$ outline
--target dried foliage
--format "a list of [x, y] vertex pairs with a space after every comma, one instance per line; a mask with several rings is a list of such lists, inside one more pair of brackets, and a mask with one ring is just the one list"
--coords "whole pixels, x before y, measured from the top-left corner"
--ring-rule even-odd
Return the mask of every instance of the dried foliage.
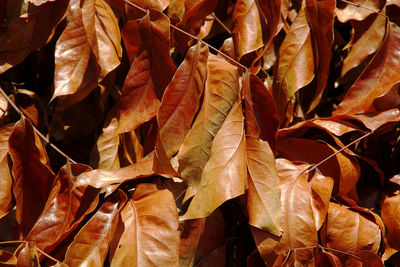
[[0, 6], [0, 266], [277, 266], [400, 266], [400, 3], [396, 0], [320, 0], [35, 0], [2, 0]]

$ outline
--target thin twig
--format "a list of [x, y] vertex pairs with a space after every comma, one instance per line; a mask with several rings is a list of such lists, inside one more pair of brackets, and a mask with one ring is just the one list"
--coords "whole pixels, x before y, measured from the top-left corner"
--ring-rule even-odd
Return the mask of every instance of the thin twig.
[[308, 171], [310, 172], [315, 169], [319, 166], [327, 161], [352, 145], [361, 140], [372, 134], [375, 131], [372, 131], [367, 133], [353, 141], [348, 144], [334, 153], [324, 159], [318, 163], [309, 167], [310, 168], [305, 169], [302, 173], [306, 171]]
[[367, 10], [372, 11], [372, 12], [385, 17], [387, 19], [389, 19], [386, 15], [371, 8], [364, 6], [360, 4], [351, 2], [352, 1], [344, 0], [338, 0], [348, 4], [361, 8], [363, 8]]
[[[228, 59], [233, 62], [236, 66], [245, 69], [243, 70], [247, 70], [247, 67], [246, 67], [237, 61], [226, 54], [222, 52], [213, 46], [207, 43], [201, 39], [187, 32], [172, 24], [170, 24], [170, 27], [193, 39], [197, 41], [202, 43], [211, 49], [218, 53], [222, 56]], [[145, 9], [127, 0], [124, 0], [124, 2], [132, 6], [145, 13], [147, 13], [147, 9]]]
[[[75, 164], [77, 163], [67, 155], [57, 147], [53, 144], [37, 129], [33, 123], [31, 123], [34, 130], [43, 141], [51, 147], [57, 152], [71, 162]], [[7, 101], [16, 112], [22, 117], [30, 121], [30, 120], [23, 112], [8, 96], [2, 88], [0, 86], [0, 93], [5, 97]]]
[[230, 29], [216, 16], [214, 12], [211, 13], [213, 14], [211, 14], [214, 19], [219, 23], [219, 25], [223, 27], [225, 31], [229, 33], [230, 36], [232, 33]]

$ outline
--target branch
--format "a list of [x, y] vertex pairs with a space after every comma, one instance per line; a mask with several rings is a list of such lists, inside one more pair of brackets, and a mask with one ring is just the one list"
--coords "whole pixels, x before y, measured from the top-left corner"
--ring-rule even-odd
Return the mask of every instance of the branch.
[[30, 120], [23, 112], [8, 96], [5, 92], [1, 86], [0, 88], [0, 93], [5, 97], [7, 101], [16, 112], [22, 117], [30, 121], [34, 130], [43, 141], [51, 147], [62, 156], [72, 163], [76, 164], [76, 162], [56, 146], [49, 141], [35, 126]]

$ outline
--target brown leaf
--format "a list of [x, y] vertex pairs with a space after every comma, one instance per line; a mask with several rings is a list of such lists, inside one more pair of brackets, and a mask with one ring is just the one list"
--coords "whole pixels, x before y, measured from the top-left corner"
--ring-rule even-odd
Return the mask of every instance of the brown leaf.
[[351, 46], [350, 51], [346, 57], [343, 62], [342, 72], [341, 73], [342, 77], [349, 71], [354, 68], [360, 65], [364, 59], [376, 52], [379, 48], [385, 35], [386, 22], [386, 17], [381, 14], [377, 14], [369, 17], [367, 19], [360, 22], [354, 22], [354, 30], [353, 39], [351, 42]]
[[104, 124], [102, 132], [98, 138], [95, 147], [93, 151], [92, 149], [91, 161], [96, 168], [105, 169], [120, 169], [120, 162], [118, 153], [119, 141], [118, 127], [119, 125], [118, 120], [115, 114], [115, 108], [114, 111], [110, 111], [109, 115], [108, 115]]
[[235, 46], [236, 56], [239, 61], [244, 55], [252, 52], [262, 47], [263, 43], [261, 25], [260, 17], [258, 9], [255, 0], [240, 0], [236, 2], [234, 10], [232, 16], [232, 22], [233, 26], [232, 35]]
[[119, 213], [127, 199], [126, 195], [122, 191], [118, 191], [109, 198], [93, 216], [80, 230], [76, 235], [73, 241], [69, 246], [66, 253], [64, 263], [70, 266], [86, 265], [89, 266], [102, 266], [107, 255], [109, 246], [114, 234], [119, 218]]
[[103, 0], [88, 0], [83, 2], [82, 7], [82, 19], [86, 34], [87, 39], [96, 58], [97, 62], [101, 69], [100, 74], [100, 80], [102, 80], [107, 74], [113, 70], [120, 64], [120, 60], [122, 56], [122, 48], [120, 42], [121, 38], [117, 19], [109, 5]]
[[152, 119], [157, 113], [160, 104], [160, 100], [163, 94], [165, 89], [171, 80], [176, 69], [169, 54], [169, 20], [164, 14], [154, 11], [150, 11], [140, 22], [139, 27], [141, 39], [143, 43], [131, 66], [130, 70], [123, 86], [121, 100], [120, 104], [119, 133], [128, 132], [136, 128], [143, 123]]
[[129, 58], [129, 62], [132, 63], [136, 55], [139, 50], [141, 44], [139, 26], [140, 21], [136, 20], [129, 20], [124, 26], [121, 31], [121, 35], [124, 42], [124, 45], [127, 51]]
[[206, 220], [212, 216], [211, 214], [208, 218], [199, 218], [191, 220], [187, 220], [183, 222], [183, 229], [181, 233], [179, 245], [179, 267], [186, 267], [193, 266], [195, 260], [196, 252], [200, 238], [205, 230], [205, 226]]
[[270, 46], [271, 42], [277, 33], [281, 16], [280, 17], [281, 11], [281, 0], [274, 0], [268, 1], [256, 0], [257, 5], [262, 13], [265, 17], [267, 22], [267, 26], [265, 30], [263, 31], [263, 35], [264, 43], [266, 47]]
[[208, 47], [200, 42], [188, 51], [185, 59], [176, 72], [171, 82], [166, 89], [158, 113], [157, 118], [160, 131], [160, 139], [165, 149], [168, 159], [179, 150], [184, 138], [189, 130], [200, 102], [200, 98], [203, 92], [206, 78], [206, 67], [208, 55]]
[[34, 131], [30, 122], [22, 117], [15, 125], [12, 133], [9, 139], [9, 152], [13, 163], [12, 172], [14, 179], [13, 191], [16, 201], [16, 217], [19, 224], [21, 225], [22, 235], [26, 236], [38, 218], [44, 207], [50, 193], [51, 187], [53, 183], [54, 176], [47, 158], [46, 152], [39, 138]]
[[81, 186], [76, 185], [77, 176], [81, 173], [90, 169], [90, 167], [84, 165], [67, 163], [64, 167], [61, 168], [57, 176], [50, 195], [49, 199], [43, 212], [36, 222], [33, 228], [27, 236], [25, 241], [35, 242], [36, 246], [48, 253], [79, 225], [86, 215], [93, 211], [97, 205], [98, 201], [98, 195], [100, 191], [85, 185]]
[[[374, 253], [377, 253], [381, 242], [381, 233], [379, 226], [357, 213], [337, 204], [331, 202], [329, 205], [329, 209], [326, 223], [323, 227], [321, 234], [322, 245], [337, 250], [358, 253], [363, 250], [368, 250]], [[355, 266], [361, 266], [361, 262], [351, 257], [349, 257], [344, 254], [334, 252], [335, 255], [345, 262], [344, 267], [352, 264]]]
[[335, 112], [335, 114], [345, 114], [364, 113], [370, 110], [373, 100], [389, 91], [394, 85], [400, 81], [400, 64], [397, 64], [400, 60], [399, 46], [400, 40], [400, 28], [395, 24], [389, 22], [387, 25], [387, 34], [385, 39], [369, 64], [360, 76], [351, 87]]
[[8, 142], [10, 136], [13, 130], [13, 125], [8, 125], [0, 128], [0, 189], [1, 187], [0, 194], [0, 218], [1, 218], [8, 214], [10, 208], [12, 204], [12, 187], [13, 181], [8, 164], [7, 156], [9, 151]]
[[383, 5], [382, 2], [384, 1], [376, 0], [352, 0], [352, 4], [348, 4], [344, 2], [340, 2], [340, 5], [335, 9], [335, 13], [337, 17], [340, 22], [344, 23], [350, 20], [356, 20], [361, 21], [371, 14], [378, 12]]
[[[177, 153], [185, 137], [190, 129], [192, 122], [200, 103], [200, 99], [205, 85], [206, 75], [206, 66], [208, 55], [208, 47], [200, 42], [197, 45], [192, 47], [188, 52], [184, 61], [178, 69], [175, 75], [165, 92], [158, 113], [157, 118], [159, 130], [159, 135], [156, 142], [155, 155], [155, 171], [160, 174], [176, 174], [170, 165], [169, 159]], [[166, 165], [166, 168], [171, 170], [162, 171], [162, 165]]]
[[178, 266], [179, 252], [179, 247], [178, 216], [175, 202], [171, 193], [167, 189], [159, 190], [155, 184], [139, 184], [136, 189], [132, 197], [127, 203], [121, 212], [121, 217], [122, 225], [118, 228], [116, 233], [120, 235], [115, 251], [110, 258], [111, 266]]
[[97, 169], [85, 172], [79, 175], [76, 182], [76, 185], [89, 185], [97, 188], [101, 188], [107, 186], [115, 184], [119, 184], [133, 179], [144, 177], [148, 177], [154, 175], [154, 172], [152, 168], [153, 164], [153, 159], [144, 159], [138, 162], [122, 168], [114, 170]]
[[203, 103], [198, 115], [197, 116], [192, 127], [188, 133], [178, 154], [179, 166], [179, 170], [183, 179], [189, 186], [185, 196], [184, 201], [190, 198], [196, 193], [199, 186], [203, 169], [210, 158], [211, 145], [214, 138], [221, 127], [236, 99], [239, 91], [238, 74], [237, 68], [218, 57], [210, 54], [208, 60], [207, 69], [208, 77], [207, 77]]
[[54, 91], [52, 99], [60, 96], [62, 103], [57, 104], [64, 109], [78, 102], [84, 98], [96, 87], [99, 80], [101, 80], [100, 76], [100, 66], [96, 63], [96, 59], [89, 42], [87, 36], [83, 21], [83, 14], [79, 0], [71, 0], [67, 13], [67, 25], [56, 44], [55, 55]]
[[[281, 218], [281, 200], [278, 174], [275, 165], [275, 158], [268, 142], [259, 139], [261, 132], [258, 122], [269, 122], [262, 124], [264, 132], [267, 128], [267, 124], [271, 126], [273, 132], [278, 125], [277, 120], [273, 117], [274, 113], [258, 112], [258, 113], [266, 116], [259, 116], [257, 121], [255, 110], [260, 111], [261, 106], [264, 106], [264, 111], [268, 110], [273, 103], [271, 97], [266, 101], [262, 103], [263, 95], [270, 96], [266, 88], [261, 87], [251, 86], [250, 80], [253, 75], [246, 74], [243, 80], [243, 87], [245, 98], [246, 138], [246, 147], [248, 178], [248, 189], [247, 208], [249, 215], [249, 224], [278, 236], [282, 235], [280, 226]], [[261, 97], [256, 97], [258, 92]], [[274, 132], [271, 137], [276, 137]]]
[[[295, 165], [289, 161], [282, 159], [276, 159], [277, 166], [280, 178], [281, 195], [282, 203], [282, 219], [281, 224], [283, 231], [282, 237], [277, 237], [269, 233], [252, 228], [253, 235], [261, 256], [267, 265], [273, 265], [277, 256], [287, 254], [290, 249], [316, 246], [318, 242], [317, 232], [325, 217], [333, 184], [332, 179], [317, 174], [311, 177], [311, 182], [309, 183], [309, 172], [305, 171], [308, 165]], [[312, 250], [297, 250], [293, 257], [295, 261], [299, 263], [304, 264], [312, 260], [313, 256]], [[320, 186], [326, 183], [326, 186]]]
[[17, 262], [18, 261], [16, 256], [11, 252], [2, 249], [1, 251], [0, 249], [0, 264], [5, 267], [10, 266], [16, 266]]
[[240, 195], [244, 193], [247, 188], [246, 161], [244, 133], [244, 124], [241, 103], [237, 101], [232, 108], [215, 137], [212, 144], [210, 158], [203, 170], [198, 189], [190, 204], [186, 213], [182, 216], [182, 220], [205, 217], [209, 215], [219, 206], [224, 202]]
[[306, 15], [310, 26], [313, 43], [315, 71], [316, 75], [316, 88], [309, 107], [308, 108], [308, 112], [312, 111], [319, 103], [323, 92], [326, 86], [328, 77], [330, 70], [330, 63], [332, 55], [333, 33], [334, 11], [336, 0], [326, 0], [320, 1], [306, 0]]
[[[335, 156], [318, 166], [318, 169], [325, 175], [335, 179], [334, 193], [342, 197], [351, 199], [358, 202], [358, 195], [356, 189], [356, 185], [360, 175], [360, 168], [357, 161], [353, 158], [342, 151]], [[280, 140], [278, 150], [282, 156], [290, 160], [295, 161], [306, 162], [310, 164], [318, 164], [324, 159], [333, 154], [338, 150], [328, 144], [308, 139], [300, 138], [288, 138], [284, 140]]]
[[[391, 196], [386, 196], [382, 203], [381, 208], [381, 216], [386, 228], [387, 234], [386, 238], [389, 246], [398, 250], [400, 247], [400, 238], [399, 240], [400, 232], [400, 219], [399, 221], [400, 215], [398, 208], [400, 204], [400, 195], [398, 194]], [[396, 175], [390, 179], [400, 178], [400, 175]]]
[[18, 260], [16, 265], [17, 267], [34, 266], [40, 266], [39, 261], [38, 250], [37, 252], [36, 244], [31, 242], [28, 242], [24, 243], [23, 247], [18, 256]]
[[291, 118], [291, 114], [286, 114], [288, 102], [292, 99], [297, 91], [311, 82], [314, 77], [314, 68], [313, 51], [311, 39], [310, 28], [308, 24], [304, 8], [302, 8], [297, 15], [296, 19], [290, 27], [288, 32], [279, 50], [277, 61], [274, 68], [274, 77], [272, 89], [272, 94], [276, 104], [278, 115], [281, 121], [281, 125], [286, 120]]
[[63, 18], [67, 9], [69, 1], [67, 0], [56, 0], [53, 2], [48, 2], [42, 5], [36, 10], [28, 15], [24, 15], [11, 21], [0, 35], [0, 73], [4, 72], [8, 69], [20, 63], [32, 52], [43, 46], [50, 41], [58, 24]]

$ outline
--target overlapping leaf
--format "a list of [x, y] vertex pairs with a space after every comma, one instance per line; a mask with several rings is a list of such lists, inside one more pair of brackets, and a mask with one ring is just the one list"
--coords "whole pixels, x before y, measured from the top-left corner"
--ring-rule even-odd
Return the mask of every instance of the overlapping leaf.
[[185, 200], [193, 196], [197, 191], [199, 187], [203, 170], [210, 158], [211, 149], [211, 145], [215, 136], [220, 129], [235, 101], [237, 97], [239, 89], [239, 84], [237, 78], [238, 73], [237, 68], [228, 63], [224, 60], [216, 56], [210, 55], [208, 60], [207, 73], [208, 73], [202, 106], [197, 116], [191, 129], [187, 135], [181, 148], [178, 154], [179, 166], [179, 170], [183, 179], [189, 186], [185, 196]]
[[21, 118], [15, 125], [10, 137], [9, 138], [9, 152], [13, 162], [12, 173], [14, 180], [13, 189], [13, 193], [16, 200], [16, 216], [17, 220], [21, 226], [22, 235], [26, 236], [40, 215], [44, 207], [50, 193], [54, 178], [45, 150], [39, 138], [34, 132], [32, 125], [28, 120]]
[[182, 217], [182, 219], [189, 219], [205, 217], [212, 213], [219, 205], [228, 200], [243, 194], [247, 188], [245, 143], [244, 136], [244, 124], [241, 103], [236, 101], [215, 137], [211, 147], [210, 159], [205, 166], [201, 176], [197, 191], [192, 200], [187, 211]]
[[351, 114], [370, 111], [373, 100], [389, 91], [394, 85], [400, 81], [400, 72], [399, 68], [400, 56], [398, 43], [400, 43], [400, 27], [390, 22], [387, 25], [387, 33], [385, 39], [369, 64], [360, 76], [348, 91], [345, 97], [340, 104], [335, 112], [337, 114], [342, 114], [346, 113]]
[[8, 147], [8, 140], [11, 134], [13, 129], [13, 125], [10, 125], [0, 128], [0, 189], [0, 218], [6, 215], [11, 207], [12, 195], [12, 186], [13, 180], [8, 166], [8, 162], [7, 157], [9, 148]]
[[117, 192], [108, 199], [85, 225], [81, 228], [68, 248], [65, 257], [64, 263], [70, 266], [77, 266], [81, 265], [94, 266], [102, 266], [107, 255], [111, 239], [112, 239], [119, 219], [119, 213], [127, 199], [126, 194], [120, 191]]
[[159, 190], [155, 184], [141, 184], [137, 186], [133, 195], [127, 202], [121, 213], [121, 224], [117, 227], [116, 236], [120, 238], [116, 242], [116, 247], [110, 258], [111, 266], [120, 266], [124, 265], [141, 266], [178, 266], [179, 255], [178, 243], [179, 245], [178, 220], [178, 215], [172, 194], [167, 189]]

